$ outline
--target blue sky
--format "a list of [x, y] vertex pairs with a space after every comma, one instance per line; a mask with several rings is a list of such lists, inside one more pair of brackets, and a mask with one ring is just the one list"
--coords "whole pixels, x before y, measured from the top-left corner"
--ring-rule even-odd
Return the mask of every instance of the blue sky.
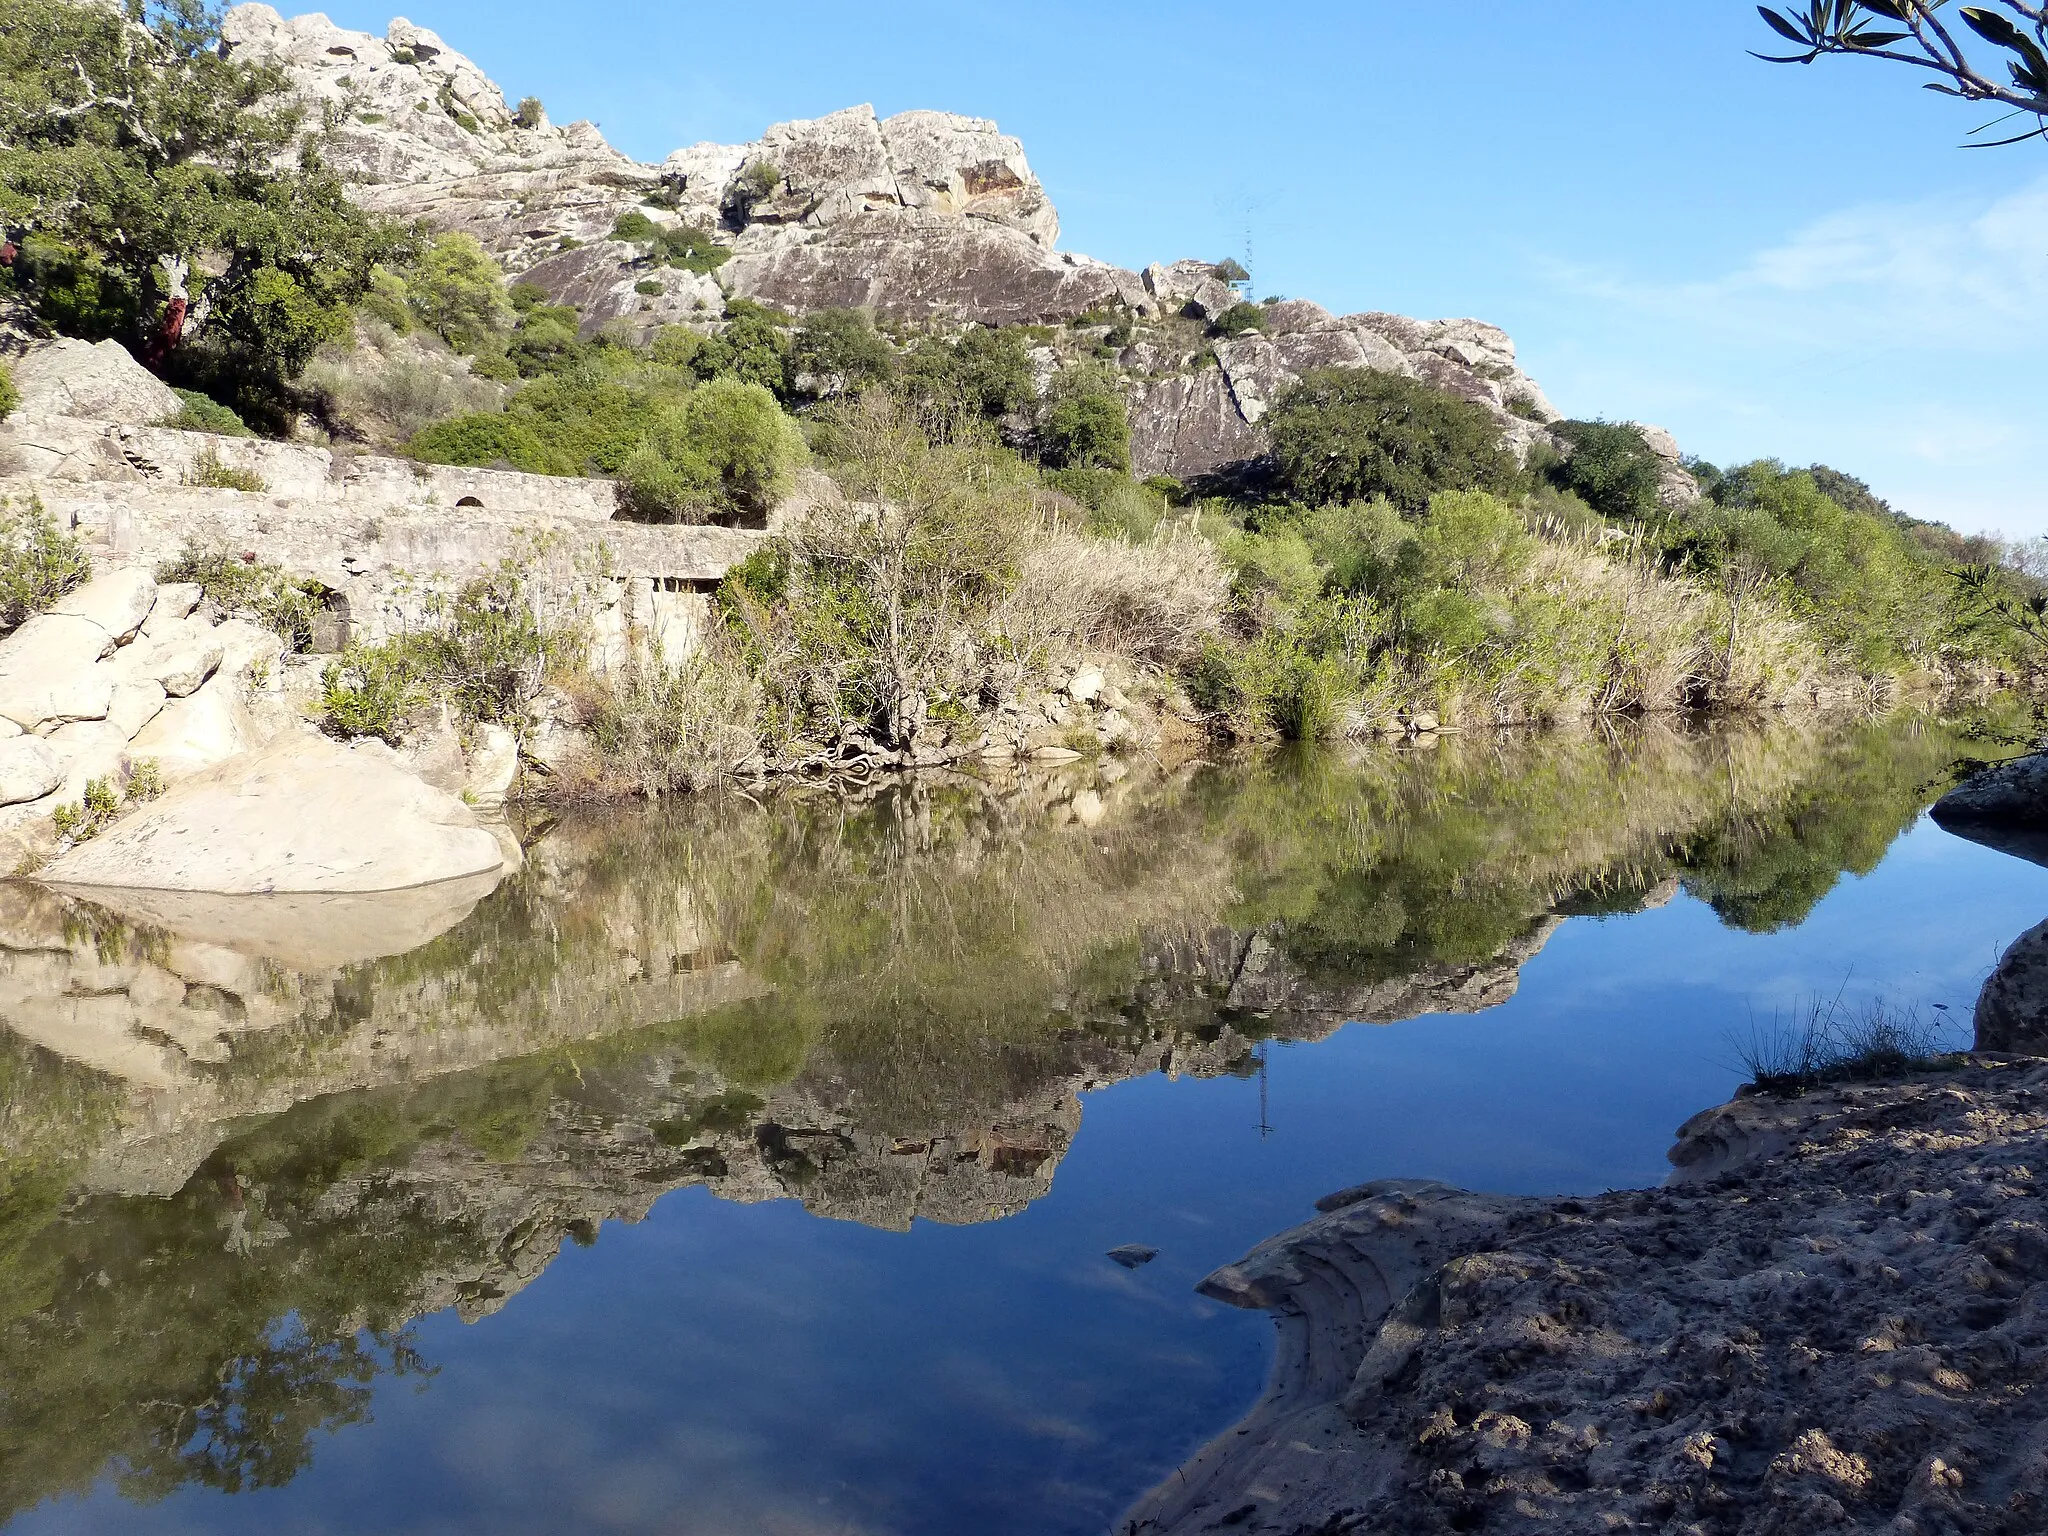
[[[511, 95], [539, 94], [557, 121], [591, 117], [621, 149], [650, 160], [698, 139], [744, 143], [770, 123], [869, 101], [882, 113], [927, 106], [993, 117], [1020, 139], [1063, 215], [1063, 246], [1123, 264], [1250, 252], [1259, 290], [1313, 298], [1333, 309], [1478, 316], [1510, 331], [1529, 370], [1567, 413], [1658, 422], [1707, 459], [1825, 461], [1863, 476], [1897, 506], [1968, 528], [2048, 535], [2048, 477], [2038, 472], [2048, 320], [2048, 148], [1958, 149], [1986, 113], [1923, 91], [1903, 70], [1847, 61], [1774, 68], [1746, 56], [1770, 39], [1744, 0], [1464, 0], [1269, 0], [1263, 5], [887, 0], [785, 0], [773, 7], [409, 0], [411, 18], [480, 62]], [[329, 5], [336, 22], [382, 32], [387, 5]]]

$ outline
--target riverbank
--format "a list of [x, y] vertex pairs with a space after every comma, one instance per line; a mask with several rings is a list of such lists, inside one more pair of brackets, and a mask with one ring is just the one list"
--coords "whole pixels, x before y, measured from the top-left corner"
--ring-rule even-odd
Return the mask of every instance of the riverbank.
[[1681, 1127], [1666, 1188], [1556, 1199], [1486, 1196], [1423, 1181], [1383, 1180], [1324, 1198], [1321, 1215], [1205, 1279], [1204, 1295], [1276, 1315], [1280, 1352], [1264, 1399], [1118, 1522], [1126, 1536], [1202, 1531], [1374, 1533], [1583, 1529], [1744, 1533], [2034, 1531], [2048, 1521], [2048, 1209], [2033, 1168], [2048, 1137], [2048, 1062], [1978, 1053], [1895, 1081], [1833, 1085], [1793, 1100], [1746, 1095]]

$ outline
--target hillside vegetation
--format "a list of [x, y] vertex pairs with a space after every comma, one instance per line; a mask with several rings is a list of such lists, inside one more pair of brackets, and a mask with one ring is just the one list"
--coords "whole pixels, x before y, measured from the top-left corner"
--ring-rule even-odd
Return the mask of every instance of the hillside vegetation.
[[[194, 2], [118, 11], [51, 0], [0, 0], [0, 213], [15, 228], [0, 281], [56, 333], [118, 339], [187, 393], [178, 426], [311, 435], [442, 463], [615, 478], [624, 515], [646, 521], [763, 523], [814, 465], [837, 483], [726, 581], [703, 652], [597, 682], [555, 672], [620, 783], [651, 789], [855, 751], [911, 762], [981, 750], [1026, 715], [1042, 743], [1064, 708], [1039, 702], [1088, 663], [1105, 669], [1133, 743], [1154, 741], [1173, 719], [1240, 738], [1543, 723], [1595, 716], [1774, 709], [1834, 698], [1885, 698], [1902, 682], [2012, 679], [2033, 669], [2039, 582], [2014, 551], [1896, 514], [1848, 474], [1769, 461], [1679, 473], [1629, 423], [1558, 422], [1518, 456], [1484, 407], [1399, 373], [1313, 370], [1271, 402], [1266, 456], [1204, 486], [1132, 478], [1127, 355], [1214, 368], [1213, 344], [1264, 326], [1268, 307], [1246, 301], [1212, 321], [1101, 311], [1062, 327], [943, 325], [835, 309], [797, 316], [735, 298], [723, 318], [634, 338], [507, 277], [474, 239], [393, 224], [348, 204], [277, 69], [220, 56], [217, 17]], [[650, 260], [715, 277], [727, 253], [712, 230], [669, 230], [628, 214], [612, 238], [652, 243]], [[366, 688], [375, 657], [343, 664], [344, 692]], [[534, 640], [535, 655], [571, 656], [577, 647]], [[391, 708], [357, 723], [390, 734]]]

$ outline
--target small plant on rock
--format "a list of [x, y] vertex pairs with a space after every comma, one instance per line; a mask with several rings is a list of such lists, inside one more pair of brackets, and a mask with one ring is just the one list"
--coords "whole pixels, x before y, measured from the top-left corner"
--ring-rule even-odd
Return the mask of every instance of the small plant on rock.
[[259, 473], [229, 465], [221, 459], [216, 449], [209, 445], [198, 456], [183, 477], [183, 484], [195, 488], [226, 489], [244, 492], [259, 493], [268, 490], [267, 482]]
[[0, 364], [0, 421], [4, 421], [19, 406], [20, 398], [10, 372], [4, 364]]
[[513, 115], [514, 124], [522, 129], [531, 130], [538, 129], [545, 120], [545, 110], [541, 99], [529, 95], [521, 100]]
[[91, 575], [90, 559], [74, 535], [58, 526], [39, 499], [32, 496], [25, 511], [17, 512], [0, 501], [0, 625], [10, 629], [45, 610]]
[[158, 581], [199, 584], [207, 601], [225, 616], [244, 616], [276, 632], [293, 652], [303, 652], [312, 646], [312, 620], [321, 606], [320, 585], [293, 577], [280, 567], [257, 560], [252, 551], [241, 555], [188, 543], [178, 558], [157, 568]]
[[123, 803], [120, 791], [107, 779], [95, 778], [87, 782], [81, 803], [57, 806], [52, 813], [52, 820], [59, 837], [75, 843], [89, 840], [105, 828], [121, 810]]

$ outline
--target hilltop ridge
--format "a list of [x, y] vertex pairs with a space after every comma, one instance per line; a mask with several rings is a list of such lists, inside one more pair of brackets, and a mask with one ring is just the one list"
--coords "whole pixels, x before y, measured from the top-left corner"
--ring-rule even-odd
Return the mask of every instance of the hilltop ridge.
[[[1339, 316], [1305, 299], [1268, 305], [1262, 331], [1210, 339], [1199, 333], [1247, 297], [1202, 259], [1154, 263], [1140, 273], [1058, 248], [1059, 213], [1017, 140], [986, 119], [918, 109], [880, 118], [868, 104], [772, 126], [748, 145], [694, 144], [650, 165], [621, 154], [588, 121], [555, 126], [537, 106], [522, 115], [480, 68], [432, 32], [397, 18], [382, 37], [341, 28], [319, 13], [287, 19], [269, 5], [245, 4], [226, 12], [222, 35], [230, 48], [283, 66], [323, 136], [323, 152], [366, 209], [472, 235], [514, 276], [581, 310], [586, 333], [616, 325], [643, 339], [665, 324], [715, 327], [735, 297], [802, 313], [841, 306], [934, 323], [1063, 326], [1100, 319], [1092, 340], [1111, 349], [1129, 392], [1135, 472], [1199, 477], [1254, 458], [1264, 447], [1258, 425], [1275, 395], [1312, 367], [1368, 367], [1416, 378], [1487, 407], [1520, 455], [1561, 415], [1524, 371], [1506, 331], [1473, 318], [1422, 320], [1375, 312]], [[643, 244], [608, 237], [633, 212], [659, 227], [707, 229], [730, 254], [711, 274], [658, 263]], [[1132, 335], [1123, 317], [1141, 321], [1199, 320], [1196, 336]], [[1654, 433], [1678, 495], [1688, 493], [1669, 434]]]

